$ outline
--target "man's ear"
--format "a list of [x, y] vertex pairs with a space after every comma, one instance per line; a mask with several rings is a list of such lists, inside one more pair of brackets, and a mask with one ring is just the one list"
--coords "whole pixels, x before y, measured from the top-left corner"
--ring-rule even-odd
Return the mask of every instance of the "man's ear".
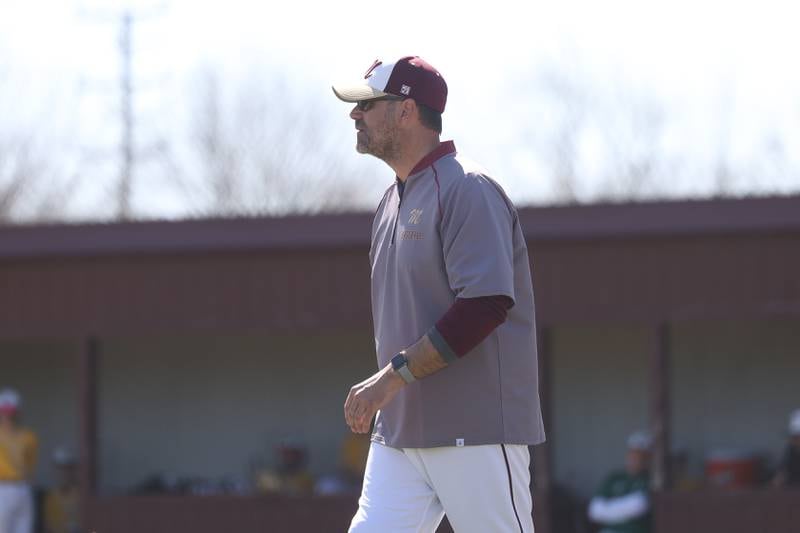
[[408, 119], [414, 116], [414, 114], [418, 112], [417, 105], [414, 99], [407, 98], [401, 102], [401, 119]]

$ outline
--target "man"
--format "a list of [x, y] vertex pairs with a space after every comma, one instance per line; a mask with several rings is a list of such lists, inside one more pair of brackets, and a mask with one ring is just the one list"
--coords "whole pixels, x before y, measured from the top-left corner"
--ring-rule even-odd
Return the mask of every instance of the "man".
[[349, 114], [356, 124], [356, 150], [382, 159], [397, 175], [380, 203], [374, 219], [370, 254], [373, 317], [379, 372], [352, 387], [344, 405], [345, 420], [354, 433], [367, 433], [376, 414], [359, 508], [351, 523], [351, 532], [434, 532], [445, 513], [456, 532], [533, 532], [528, 445], [543, 443], [544, 435], [539, 403], [533, 293], [527, 248], [515, 208], [497, 183], [482, 169], [457, 154], [453, 142], [440, 142], [441, 118], [447, 100], [447, 86], [440, 73], [420, 57], [408, 56], [391, 63], [375, 62], [357, 83], [332, 87], [341, 100], [356, 104]]
[[38, 445], [36, 436], [29, 430], [18, 426], [18, 417], [20, 405], [19, 393], [11, 389], [0, 390], [0, 533], [31, 533], [33, 524], [33, 497], [30, 483], [33, 477]]
[[628, 438], [625, 470], [611, 473], [604, 481], [591, 501], [589, 507], [589, 517], [595, 522], [603, 526], [601, 533], [646, 533], [650, 531], [650, 511], [648, 470], [652, 440], [647, 432], [636, 432]]
[[773, 480], [773, 484], [778, 487], [795, 487], [800, 488], [800, 409], [796, 409], [790, 416], [789, 425], [789, 440], [777, 472]]

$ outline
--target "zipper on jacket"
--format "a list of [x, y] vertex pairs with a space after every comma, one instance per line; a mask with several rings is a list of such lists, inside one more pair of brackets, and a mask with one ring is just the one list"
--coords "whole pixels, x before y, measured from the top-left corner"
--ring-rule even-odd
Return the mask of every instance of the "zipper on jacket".
[[400, 181], [397, 186], [398, 196], [398, 204], [393, 225], [392, 235], [390, 245], [392, 247], [395, 243], [397, 229], [397, 225], [405, 189], [406, 183]]
[[394, 246], [395, 242], [396, 235], [397, 229], [397, 225], [400, 212], [400, 207], [402, 203], [402, 198], [400, 198], [398, 202], [397, 212], [396, 212], [394, 221], [393, 225], [392, 236], [390, 245]]

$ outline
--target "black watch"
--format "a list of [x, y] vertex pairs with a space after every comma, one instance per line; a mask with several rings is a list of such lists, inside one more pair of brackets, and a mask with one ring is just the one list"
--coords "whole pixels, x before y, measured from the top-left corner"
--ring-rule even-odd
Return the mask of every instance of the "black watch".
[[391, 362], [393, 370], [397, 372], [406, 383], [411, 383], [416, 380], [408, 367], [408, 360], [405, 355], [405, 352], [400, 352], [392, 358]]

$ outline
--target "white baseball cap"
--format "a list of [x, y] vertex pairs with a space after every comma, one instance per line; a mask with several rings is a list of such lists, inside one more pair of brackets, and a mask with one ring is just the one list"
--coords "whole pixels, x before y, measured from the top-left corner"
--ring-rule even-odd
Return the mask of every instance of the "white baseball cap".
[[57, 465], [64, 466], [76, 464], [76, 460], [75, 456], [69, 448], [63, 446], [59, 446], [53, 451], [52, 458], [53, 462]]
[[0, 391], [0, 411], [8, 413], [9, 412], [16, 412], [19, 408], [21, 402], [19, 394], [14, 390], [10, 388], [7, 388]]
[[789, 427], [789, 433], [794, 436], [800, 436], [800, 409], [796, 409], [790, 416]]
[[652, 437], [648, 431], [640, 430], [633, 433], [628, 437], [627, 444], [628, 448], [632, 450], [649, 451], [652, 445]]

